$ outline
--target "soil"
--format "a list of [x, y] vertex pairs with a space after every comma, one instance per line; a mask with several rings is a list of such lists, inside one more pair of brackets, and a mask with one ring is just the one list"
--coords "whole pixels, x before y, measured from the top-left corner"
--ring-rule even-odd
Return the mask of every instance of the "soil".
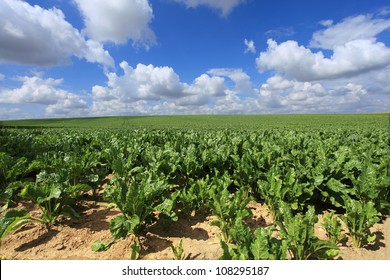
[[[90, 203], [79, 220], [75, 221], [65, 220], [48, 230], [41, 224], [28, 224], [17, 231], [4, 237], [0, 245], [0, 255], [4, 258], [8, 259], [31, 260], [126, 260], [131, 258], [129, 248], [134, 242], [134, 237], [130, 236], [113, 244], [111, 248], [104, 252], [95, 252], [91, 250], [91, 245], [95, 240], [111, 241], [111, 235], [109, 229], [109, 221], [119, 213], [117, 209], [108, 207], [104, 202]], [[140, 259], [149, 260], [173, 260], [174, 256], [170, 245], [178, 246], [180, 241], [183, 240], [184, 253], [187, 259], [204, 260], [215, 260], [221, 256], [222, 252], [217, 235], [220, 232], [218, 228], [210, 224], [213, 217], [209, 215], [201, 217], [197, 216], [186, 217], [181, 216], [176, 223], [158, 222], [150, 227], [147, 235], [141, 238], [142, 248]], [[377, 237], [374, 242], [361, 248], [353, 248], [347, 229], [343, 230], [347, 235], [347, 239], [340, 244], [341, 252], [339, 259], [352, 260], [390, 260], [390, 219], [388, 218], [374, 226], [371, 230]], [[272, 221], [265, 206], [253, 201], [247, 205], [254, 215], [246, 221], [251, 228], [271, 225]], [[316, 235], [321, 239], [326, 240], [325, 230], [321, 226], [323, 212], [319, 214], [319, 221], [315, 226]], [[29, 208], [31, 214], [36, 215], [38, 210], [29, 205], [22, 205]]]

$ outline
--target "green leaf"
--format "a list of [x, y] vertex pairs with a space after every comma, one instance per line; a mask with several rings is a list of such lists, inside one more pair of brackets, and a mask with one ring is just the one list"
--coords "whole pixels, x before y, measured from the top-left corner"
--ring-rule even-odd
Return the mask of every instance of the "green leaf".
[[175, 257], [175, 260], [183, 260], [187, 257], [184, 254], [183, 244], [183, 240], [181, 238], [179, 244], [177, 247], [172, 244], [170, 246], [173, 253]]
[[80, 219], [80, 216], [71, 206], [67, 205], [63, 207], [61, 212], [63, 215], [72, 219]]
[[130, 259], [133, 260], [137, 260], [139, 257], [141, 249], [141, 246], [139, 241], [138, 238], [137, 238], [135, 242], [130, 246], [130, 252], [131, 250]]
[[374, 234], [370, 235], [368, 235], [367, 238], [367, 242], [370, 243], [374, 241], [375, 241], [376, 237], [376, 235]]
[[221, 257], [220, 256], [220, 260], [231, 260], [233, 259], [233, 255], [232, 250], [222, 239], [223, 238], [219, 238], [220, 240], [220, 245], [222, 249], [223, 253]]
[[0, 239], [1, 239], [9, 233], [15, 231], [25, 224], [30, 222], [33, 221], [25, 210], [11, 210], [6, 213], [0, 219]]
[[70, 194], [77, 194], [81, 192], [86, 192], [92, 190], [92, 187], [86, 184], [75, 184], [77, 185], [73, 185], [66, 188], [66, 192]]
[[111, 220], [110, 223], [110, 231], [114, 239], [126, 238], [129, 234], [135, 231], [140, 224], [140, 220], [138, 216], [134, 216], [129, 219], [128, 219], [123, 215], [119, 215]]
[[97, 240], [91, 245], [91, 249], [95, 252], [107, 251], [111, 246], [112, 246], [113, 242], [108, 242]]
[[296, 210], [298, 210], [299, 207], [298, 202], [293, 202], [291, 205], [291, 209]]
[[159, 211], [163, 214], [168, 217], [173, 221], [177, 221], [178, 219], [178, 218], [177, 214], [173, 211], [174, 205], [174, 200], [170, 199], [165, 199], [161, 204], [156, 206], [155, 210]]
[[285, 240], [278, 240], [272, 236], [273, 232], [275, 228], [272, 226], [265, 228], [259, 228], [255, 230], [254, 234], [255, 238], [250, 247], [251, 252], [255, 260], [281, 260], [286, 259], [287, 251], [287, 245]]

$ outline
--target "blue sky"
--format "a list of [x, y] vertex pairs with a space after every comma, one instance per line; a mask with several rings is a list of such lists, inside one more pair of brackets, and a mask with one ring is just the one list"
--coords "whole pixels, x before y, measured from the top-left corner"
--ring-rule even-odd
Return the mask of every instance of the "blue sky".
[[384, 0], [345, 0], [341, 1], [285, 0], [266, 1], [260, 0], [105, 0], [54, 0], [38, 1], [0, 0], [0, 119], [127, 115], [213, 114], [357, 113], [390, 111], [390, 4]]

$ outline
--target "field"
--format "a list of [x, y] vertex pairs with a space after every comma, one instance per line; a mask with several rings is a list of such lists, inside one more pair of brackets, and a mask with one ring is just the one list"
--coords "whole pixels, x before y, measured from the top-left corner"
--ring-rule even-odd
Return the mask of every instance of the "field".
[[348, 129], [352, 130], [371, 129], [376, 128], [388, 130], [390, 119], [388, 114], [368, 114], [354, 115], [349, 115], [194, 115], [172, 116], [117, 117], [76, 118], [56, 119], [41, 119], [6, 121], [0, 121], [0, 126], [14, 127], [30, 127], [41, 128], [46, 127], [69, 128], [122, 128], [131, 129], [135, 128], [156, 129], [174, 128], [179, 129], [246, 129], [251, 130], [281, 128], [295, 129], [300, 128], [327, 128]]
[[0, 222], [0, 256], [10, 259], [390, 259], [390, 218], [390, 183], [389, 114], [330, 115], [166, 116], [0, 121], [0, 195], [2, 211]]

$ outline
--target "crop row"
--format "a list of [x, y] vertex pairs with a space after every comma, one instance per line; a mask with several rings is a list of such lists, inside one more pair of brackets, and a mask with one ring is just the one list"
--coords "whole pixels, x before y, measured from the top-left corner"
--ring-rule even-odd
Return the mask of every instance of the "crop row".
[[[86, 192], [97, 198], [104, 190], [103, 199], [118, 208], [122, 214], [110, 220], [112, 240], [108, 242], [99, 241], [93, 244], [93, 250], [107, 250], [115, 242], [132, 234], [139, 236], [147, 232], [150, 225], [157, 221], [166, 220], [176, 221], [179, 215], [201, 215], [210, 213], [217, 218], [212, 223], [221, 229], [220, 240], [224, 259], [285, 259], [288, 251], [294, 259], [321, 258], [334, 258], [338, 253], [337, 244], [341, 237], [340, 218], [348, 228], [354, 246], [359, 247], [372, 241], [374, 237], [369, 231], [370, 227], [389, 213], [390, 190], [389, 157], [389, 133], [381, 130], [365, 131], [354, 131], [342, 129], [317, 130], [268, 129], [256, 131], [236, 130], [118, 130], [96, 129], [91, 130], [53, 129], [0, 129], [0, 191], [2, 207], [0, 238], [28, 223], [36, 222], [45, 224], [49, 228], [63, 217], [77, 219], [83, 213], [78, 213]], [[246, 206], [253, 199], [265, 203], [275, 222], [274, 226], [252, 230], [246, 224], [244, 219], [251, 215]], [[314, 224], [318, 221], [315, 210], [320, 207], [332, 210], [323, 223], [330, 241], [319, 240], [314, 234]], [[32, 217], [25, 210], [13, 208], [21, 200], [32, 201], [41, 211], [40, 217]], [[132, 247], [133, 257], [137, 256], [142, 246], [137, 238]], [[274, 234], [277, 228], [278, 236]]]

